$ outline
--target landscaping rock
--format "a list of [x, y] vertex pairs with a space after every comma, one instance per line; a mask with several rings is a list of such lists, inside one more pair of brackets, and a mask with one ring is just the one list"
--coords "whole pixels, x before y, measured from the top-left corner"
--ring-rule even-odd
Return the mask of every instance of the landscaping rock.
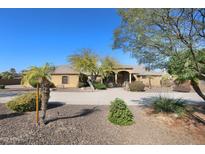
[[185, 130], [181, 122], [176, 126], [167, 124], [167, 120], [172, 122], [171, 118], [163, 118], [166, 116], [161, 114], [161, 118], [157, 118], [154, 116], [145, 114], [143, 109], [138, 106], [131, 106], [129, 107], [133, 113], [136, 121], [133, 125], [123, 127], [114, 125], [107, 120], [109, 108], [108, 106], [76, 105], [69, 105], [57, 106], [48, 110], [46, 119], [48, 120], [46, 125], [35, 126], [35, 112], [30, 112], [20, 115], [14, 114], [6, 108], [4, 104], [0, 104], [0, 144], [29, 144], [36, 145], [47, 144], [51, 145], [66, 144], [70, 145], [75, 144], [144, 144], [205, 144], [205, 135], [204, 126], [201, 126], [200, 131], [189, 129]]

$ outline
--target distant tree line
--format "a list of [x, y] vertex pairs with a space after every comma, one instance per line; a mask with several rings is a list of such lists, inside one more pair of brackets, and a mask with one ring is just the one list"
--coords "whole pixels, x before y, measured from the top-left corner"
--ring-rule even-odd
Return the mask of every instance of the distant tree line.
[[20, 77], [21, 75], [21, 73], [17, 73], [15, 68], [11, 68], [9, 71], [5, 71], [0, 73], [0, 79], [7, 79], [7, 80], [11, 79], [15, 79], [16, 77]]

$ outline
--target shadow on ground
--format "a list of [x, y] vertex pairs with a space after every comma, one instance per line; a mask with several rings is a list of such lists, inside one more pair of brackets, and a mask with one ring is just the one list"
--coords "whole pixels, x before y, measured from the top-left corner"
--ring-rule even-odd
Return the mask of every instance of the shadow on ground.
[[[157, 98], [159, 97], [156, 96], [154, 97], [148, 97], [142, 98], [139, 100], [130, 100], [133, 102], [141, 106], [150, 107], [151, 106], [153, 101]], [[180, 99], [185, 102], [186, 105], [193, 105], [204, 106], [205, 104], [205, 102], [199, 101], [190, 100], [181, 98]], [[171, 97], [167, 97], [167, 98], [171, 98], [172, 99]]]
[[0, 97], [8, 97], [17, 96], [19, 94], [17, 93], [0, 93]]
[[158, 97], [144, 97], [146, 98], [142, 98], [138, 100], [130, 100], [133, 102], [139, 105], [140, 106], [150, 107], [152, 104], [152, 102]]
[[[12, 112], [14, 113], [0, 114], [0, 120], [11, 118], [13, 118], [19, 116], [24, 115], [24, 113], [18, 112]], [[48, 106], [48, 110], [51, 109], [60, 107], [64, 105], [65, 105], [65, 103], [59, 102], [49, 102]]]
[[78, 112], [71, 116], [66, 116], [54, 118], [47, 120], [45, 124], [49, 124], [47, 123], [53, 122], [58, 120], [67, 119], [80, 117], [85, 116], [87, 116], [97, 111], [101, 111], [98, 109], [96, 108], [98, 107], [94, 107], [90, 109], [83, 109], [79, 111], [81, 112]]
[[50, 109], [57, 108], [62, 106], [66, 104], [62, 102], [49, 102], [48, 105], [47, 109], [49, 110]]
[[[198, 121], [204, 123], [205, 125], [205, 119], [198, 116], [195, 116], [196, 113], [199, 113], [205, 115], [205, 102], [200, 101], [196, 101], [184, 99], [181, 98], [182, 101], [184, 101], [185, 108], [189, 115], [190, 115]], [[130, 100], [133, 102], [139, 105], [139, 107], [144, 109], [146, 108], [153, 109], [153, 101], [157, 98], [159, 97], [150, 97], [148, 98], [143, 98], [139, 100]], [[155, 114], [157, 113], [153, 110], [149, 113], [154, 114]]]
[[24, 115], [24, 113], [20, 113], [16, 112], [15, 113], [3, 114], [0, 115], [0, 120], [6, 119], [9, 118], [15, 118], [13, 117]]

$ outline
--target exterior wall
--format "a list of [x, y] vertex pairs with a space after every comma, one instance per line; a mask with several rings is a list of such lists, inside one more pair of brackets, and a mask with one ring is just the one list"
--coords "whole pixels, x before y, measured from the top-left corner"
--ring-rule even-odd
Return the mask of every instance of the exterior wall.
[[152, 86], [161, 87], [160, 80], [161, 82], [161, 76], [153, 76], [151, 80], [151, 82]]
[[[79, 83], [79, 75], [71, 74], [67, 75], [53, 75], [51, 76], [51, 80], [54, 84], [56, 87], [65, 88], [77, 88]], [[62, 84], [62, 76], [68, 76], [68, 84]]]
[[199, 82], [199, 86], [204, 93], [205, 91], [205, 81], [200, 80]]
[[[151, 79], [151, 85], [156, 87], [160, 87], [161, 86], [160, 82], [161, 78], [161, 76], [152, 76]], [[140, 77], [135, 80], [137, 81], [141, 81], [147, 86], [149, 86], [149, 76], [143, 76], [145, 77], [140, 76]]]

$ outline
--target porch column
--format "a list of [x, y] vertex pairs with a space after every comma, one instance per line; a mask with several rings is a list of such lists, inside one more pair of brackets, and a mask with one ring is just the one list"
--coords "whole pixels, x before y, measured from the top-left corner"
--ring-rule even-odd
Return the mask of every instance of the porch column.
[[129, 83], [131, 83], [132, 75], [133, 74], [129, 73]]
[[115, 82], [117, 85], [117, 73], [115, 73]]

